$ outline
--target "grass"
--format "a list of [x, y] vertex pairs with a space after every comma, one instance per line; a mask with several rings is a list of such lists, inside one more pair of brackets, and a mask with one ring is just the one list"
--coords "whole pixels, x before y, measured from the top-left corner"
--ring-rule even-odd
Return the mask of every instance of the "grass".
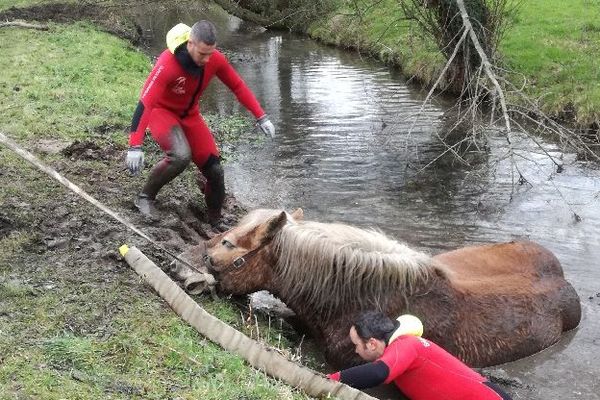
[[[543, 111], [558, 117], [566, 112], [573, 112], [572, 120], [581, 126], [588, 126], [594, 122], [600, 123], [600, 71], [597, 60], [600, 48], [600, 0], [533, 0], [522, 2], [499, 47], [502, 63], [513, 72], [510, 77], [519, 88], [525, 78], [525, 93], [539, 103]], [[362, 12], [358, 14], [347, 6], [350, 2], [339, 1], [336, 11], [310, 26], [309, 33], [314, 37], [327, 43], [359, 49], [384, 61], [401, 66], [405, 75], [415, 77], [426, 84], [432, 84], [442, 69], [445, 61], [436, 47], [413, 22], [405, 20], [396, 0], [381, 0], [372, 8], [373, 0], [360, 0], [354, 2]]]
[[426, 82], [434, 80], [443, 67], [444, 61], [433, 41], [421, 33], [414, 22], [407, 21], [396, 0], [386, 0], [378, 1], [376, 7], [370, 7], [373, 1], [367, 0], [354, 2], [360, 11], [360, 17], [356, 15], [356, 9], [347, 7], [346, 2], [340, 2], [337, 10], [323, 21], [318, 21], [309, 28], [309, 34], [313, 37], [326, 43], [358, 49], [391, 64], [400, 65], [407, 76], [415, 76]]
[[[16, 339], [25, 336], [13, 331], [6, 332], [13, 335], [13, 341], [1, 341], [3, 358], [0, 370], [0, 392], [9, 398], [16, 394], [24, 398], [28, 397], [49, 399], [68, 398], [92, 399], [99, 398], [129, 398], [162, 399], [178, 396], [184, 398], [228, 399], [250, 398], [254, 399], [305, 398], [298, 393], [250, 368], [238, 357], [223, 351], [203, 338], [148, 293], [134, 294], [132, 299], [112, 318], [102, 321], [108, 325], [90, 332], [82, 332], [77, 327], [93, 327], [93, 321], [69, 321], [75, 315], [90, 315], [96, 307], [73, 301], [65, 305], [62, 295], [75, 299], [69, 287], [63, 287], [52, 294], [36, 295], [27, 289], [10, 289], [12, 305], [29, 311], [28, 321], [23, 321], [24, 326], [38, 326], [33, 332], [28, 328], [27, 343], [18, 343]], [[107, 305], [106, 295], [92, 295], [88, 300]], [[113, 302], [121, 295], [115, 287]], [[211, 304], [207, 304], [208, 310], [213, 312]], [[8, 313], [14, 315], [14, 310], [9, 308]], [[47, 318], [39, 318], [47, 312]]]
[[[203, 338], [172, 312], [155, 293], [140, 283], [139, 279], [115, 254], [121, 243], [132, 243], [148, 252], [152, 250], [99, 212], [4, 148], [0, 147], [0, 295], [0, 399], [132, 399], [306, 399], [304, 394], [249, 367], [237, 356], [227, 353]], [[126, 133], [141, 85], [151, 67], [149, 58], [125, 42], [84, 23], [69, 25], [52, 24], [45, 32], [10, 28], [0, 28], [1, 57], [0, 62], [0, 129], [96, 198], [137, 224], [128, 200], [142, 180], [124, 174], [122, 163], [127, 139]], [[225, 300], [216, 301], [202, 297], [198, 300], [210, 312], [249, 335], [261, 334], [260, 339], [290, 353], [299, 340], [289, 328], [275, 329], [264, 319], [246, 321], [247, 313]], [[212, 115], [207, 118], [219, 138], [233, 140], [248, 129], [250, 123], [240, 115], [229, 118]], [[43, 140], [62, 148], [77, 140], [94, 142], [106, 158], [87, 158], [84, 153], [70, 156], [54, 151], [41, 152]], [[165, 197], [189, 199], [199, 195], [189, 172], [165, 190]], [[158, 157], [158, 150], [149, 144], [146, 148], [150, 161]], [[48, 243], [62, 240], [65, 247], [52, 248]]]
[[[57, 1], [54, 0], [0, 0], [0, 11], [13, 7], [24, 7], [54, 3]], [[76, 1], [74, 0], [68, 0], [71, 1]]]
[[572, 0], [567, 2], [556, 0], [531, 0], [523, 2], [509, 32], [505, 36], [500, 48], [505, 62], [510, 69], [525, 76], [527, 80], [527, 92], [534, 98], [539, 98], [546, 112], [558, 114], [567, 108], [574, 108], [578, 122], [586, 126], [595, 121], [600, 121], [600, 68], [598, 62], [600, 51], [600, 0]]
[[[137, 100], [140, 85], [149, 71], [150, 63], [144, 54], [135, 50], [125, 42], [111, 35], [96, 32], [91, 25], [82, 23], [66, 26], [53, 24], [49, 32], [10, 28], [0, 29], [0, 40], [3, 44], [1, 66], [3, 71], [0, 81], [0, 108], [5, 116], [2, 121], [2, 128], [18, 138], [47, 137], [70, 139], [85, 139], [91, 134], [109, 132], [123, 133], [127, 127]], [[23, 51], [23, 43], [27, 43], [27, 51]], [[96, 60], [107, 60], [106, 64]]]

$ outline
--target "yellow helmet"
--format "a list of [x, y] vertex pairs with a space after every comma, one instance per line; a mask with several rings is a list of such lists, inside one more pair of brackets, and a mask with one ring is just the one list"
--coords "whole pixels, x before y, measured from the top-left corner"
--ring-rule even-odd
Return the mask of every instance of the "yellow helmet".
[[169, 30], [166, 36], [166, 41], [168, 49], [173, 53], [174, 53], [177, 47], [189, 40], [190, 33], [191, 29], [187, 24], [179, 23]]
[[400, 324], [399, 326], [393, 334], [389, 341], [389, 344], [398, 337], [403, 335], [407, 335], [422, 336], [424, 330], [423, 325], [419, 318], [415, 316], [409, 314], [405, 314], [398, 317], [397, 320]]

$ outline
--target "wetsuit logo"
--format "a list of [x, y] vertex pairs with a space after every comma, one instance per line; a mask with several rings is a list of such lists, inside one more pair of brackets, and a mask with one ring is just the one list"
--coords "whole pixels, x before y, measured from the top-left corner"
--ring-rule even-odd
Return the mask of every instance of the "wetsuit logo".
[[172, 89], [172, 91], [176, 94], [180, 95], [185, 94], [185, 86], [186, 78], [182, 76], [176, 79], [175, 84]]

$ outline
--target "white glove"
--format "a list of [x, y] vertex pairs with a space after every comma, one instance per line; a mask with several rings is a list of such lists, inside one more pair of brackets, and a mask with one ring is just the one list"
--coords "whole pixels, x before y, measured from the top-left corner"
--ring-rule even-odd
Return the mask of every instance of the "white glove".
[[133, 146], [128, 149], [126, 160], [126, 165], [132, 175], [136, 175], [140, 173], [144, 166], [144, 155], [141, 146]]
[[271, 121], [269, 119], [267, 115], [266, 114], [257, 120], [257, 124], [265, 135], [270, 137], [273, 138], [275, 137], [275, 128]]

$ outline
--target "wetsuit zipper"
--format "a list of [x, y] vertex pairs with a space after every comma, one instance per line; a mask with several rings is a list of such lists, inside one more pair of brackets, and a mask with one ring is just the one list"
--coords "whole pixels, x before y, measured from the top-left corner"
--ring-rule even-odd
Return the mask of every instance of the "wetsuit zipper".
[[204, 70], [203, 69], [201, 75], [200, 73], [199, 82], [195, 91], [186, 110], [181, 114], [181, 118], [185, 118], [188, 114], [190, 110], [193, 106], [196, 98], [201, 88], [203, 81]]

